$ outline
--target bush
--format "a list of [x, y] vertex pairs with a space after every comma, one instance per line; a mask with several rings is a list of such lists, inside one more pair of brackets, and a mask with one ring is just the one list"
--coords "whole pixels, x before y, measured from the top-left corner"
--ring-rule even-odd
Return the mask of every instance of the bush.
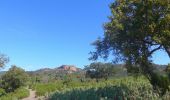
[[18, 88], [25, 85], [27, 81], [28, 77], [27, 73], [22, 69], [15, 66], [11, 66], [13, 67], [9, 69], [10, 70], [6, 72], [2, 77], [1, 88], [5, 89], [6, 92], [12, 92]]
[[150, 82], [153, 86], [154, 89], [159, 90], [160, 90], [161, 94], [164, 95], [168, 89], [169, 91], [170, 89], [169, 90], [170, 81], [168, 75], [166, 74], [161, 75], [161, 74], [154, 72], [156, 73], [152, 73], [151, 75]]
[[29, 91], [27, 89], [23, 88], [20, 88], [14, 91], [14, 96], [18, 98], [19, 99], [21, 99], [29, 96]]
[[7, 94], [0, 97], [0, 100], [19, 100], [29, 96], [29, 91], [27, 89], [23, 88], [19, 88], [13, 92]]
[[0, 97], [6, 94], [5, 90], [1, 88], [0, 89]]
[[[154, 90], [152, 87], [152, 86], [148, 80], [144, 77], [140, 77], [136, 79], [137, 78], [132, 77], [129, 77], [125, 78], [115, 79], [97, 83], [98, 82], [94, 83], [90, 82], [86, 83], [86, 85], [83, 85], [84, 83], [80, 85], [77, 87], [72, 87], [67, 88], [62, 91], [58, 91], [52, 95], [51, 94], [50, 100], [159, 100], [161, 99], [166, 100], [170, 99], [170, 95], [169, 97], [170, 92], [168, 92], [163, 96], [159, 95], [159, 92]], [[72, 86], [74, 86], [73, 84]]]
[[62, 86], [62, 83], [58, 82], [59, 83], [45, 83], [47, 84], [39, 83], [35, 84], [31, 87], [35, 90], [36, 90], [36, 95], [39, 96], [47, 96], [51, 93], [56, 91], [57, 90], [61, 90]]
[[88, 66], [86, 66], [86, 71], [87, 69], [86, 74], [86, 78], [90, 77], [91, 78], [96, 78], [98, 81], [98, 79], [102, 79], [102, 78], [106, 80], [110, 77], [115, 75], [116, 73], [117, 72], [121, 70], [117, 68], [112, 64], [110, 63], [104, 63], [98, 62], [96, 63], [92, 63]]

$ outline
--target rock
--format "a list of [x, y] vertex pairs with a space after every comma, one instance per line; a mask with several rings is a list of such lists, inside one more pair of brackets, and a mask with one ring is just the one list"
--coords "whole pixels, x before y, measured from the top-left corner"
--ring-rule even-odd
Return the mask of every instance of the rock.
[[63, 65], [61, 66], [57, 69], [67, 71], [76, 72], [80, 70], [76, 67], [72, 65]]

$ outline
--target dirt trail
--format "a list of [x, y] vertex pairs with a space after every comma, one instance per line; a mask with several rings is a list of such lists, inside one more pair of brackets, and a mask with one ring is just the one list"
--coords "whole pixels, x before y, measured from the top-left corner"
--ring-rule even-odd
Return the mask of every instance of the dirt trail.
[[30, 88], [29, 90], [30, 94], [29, 97], [22, 99], [23, 100], [38, 100], [38, 98], [36, 98], [36, 91], [31, 90]]

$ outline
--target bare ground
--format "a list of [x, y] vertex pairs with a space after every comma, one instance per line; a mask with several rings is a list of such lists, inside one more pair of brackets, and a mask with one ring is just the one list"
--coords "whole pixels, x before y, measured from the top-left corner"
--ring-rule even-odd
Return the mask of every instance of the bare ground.
[[36, 98], [36, 91], [34, 91], [30, 89], [29, 88], [30, 93], [29, 97], [22, 99], [23, 100], [38, 100], [38, 98]]

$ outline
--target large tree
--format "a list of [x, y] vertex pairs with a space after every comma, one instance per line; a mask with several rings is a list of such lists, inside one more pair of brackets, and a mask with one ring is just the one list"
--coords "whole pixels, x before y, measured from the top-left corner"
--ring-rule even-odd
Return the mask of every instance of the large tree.
[[92, 52], [91, 51], [92, 56], [91, 59], [95, 60], [99, 57], [106, 58], [111, 54], [113, 54], [115, 59], [114, 60], [114, 61], [119, 62], [119, 61], [124, 62], [129, 66], [136, 65], [140, 68], [141, 72], [145, 74], [146, 75], [151, 75], [152, 65], [151, 66], [152, 60], [152, 55], [157, 51], [162, 49], [163, 50], [170, 56], [170, 0], [115, 0], [111, 5], [110, 7], [112, 15], [109, 18], [109, 22], [107, 22], [104, 26], [104, 36], [97, 39], [93, 44], [96, 48], [96, 51]]
[[142, 64], [147, 62], [151, 62], [151, 60], [152, 54], [158, 50], [163, 49], [170, 57], [170, 5], [169, 0], [116, 0], [110, 7], [112, 14], [109, 18], [110, 21], [104, 25], [104, 28], [105, 32], [104, 37], [100, 38], [95, 41], [93, 45], [97, 46], [96, 47], [96, 51], [95, 52], [91, 52], [93, 56], [92, 55], [92, 59], [97, 59], [99, 55], [100, 56], [104, 58], [107, 58], [110, 53], [110, 52], [114, 54], [116, 61], [124, 61], [129, 62], [135, 64]]
[[104, 78], [106, 80], [110, 77], [116, 75], [114, 74], [118, 74], [115, 72], [120, 72], [121, 69], [120, 69], [116, 67], [112, 64], [110, 63], [106, 63], [97, 62], [93, 63], [89, 64], [91, 65], [86, 66], [85, 70], [86, 69], [87, 70], [86, 73], [86, 77], [95, 78], [98, 80], [99, 79]]

